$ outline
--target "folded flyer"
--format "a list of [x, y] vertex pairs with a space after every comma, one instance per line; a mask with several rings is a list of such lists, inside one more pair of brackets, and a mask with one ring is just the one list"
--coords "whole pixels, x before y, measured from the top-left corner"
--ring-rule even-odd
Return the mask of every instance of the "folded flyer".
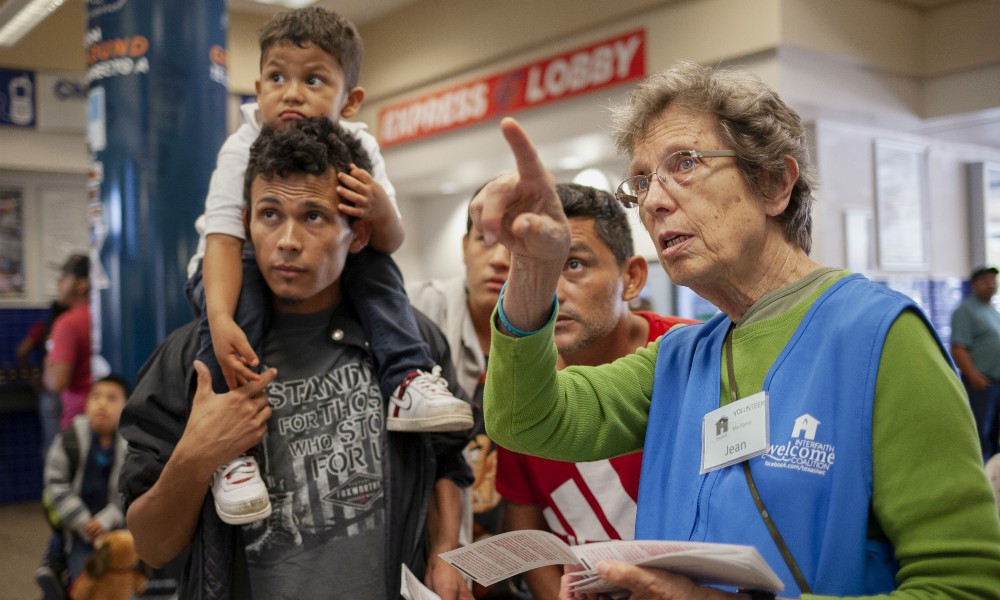
[[612, 559], [643, 567], [656, 568], [686, 576], [702, 584], [719, 585], [776, 592], [783, 590], [783, 584], [756, 549], [750, 546], [687, 541], [619, 540], [570, 546], [555, 535], [544, 531], [526, 530], [504, 533], [440, 555], [444, 560], [481, 585], [487, 586], [513, 575], [542, 566], [566, 564], [578, 566], [582, 569], [571, 574], [579, 578], [570, 585], [573, 591], [592, 593], [613, 593], [622, 589], [602, 580], [596, 572], [597, 562]]

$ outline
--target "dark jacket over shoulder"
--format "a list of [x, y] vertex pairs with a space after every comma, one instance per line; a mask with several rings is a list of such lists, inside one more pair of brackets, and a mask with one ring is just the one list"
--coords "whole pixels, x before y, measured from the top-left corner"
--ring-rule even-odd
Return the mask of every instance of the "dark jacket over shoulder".
[[[193, 367], [199, 344], [197, 323], [193, 322], [173, 332], [154, 352], [140, 372], [136, 387], [122, 414], [120, 430], [129, 447], [120, 482], [127, 507], [155, 483], [181, 436], [188, 418], [197, 380]], [[405, 562], [417, 576], [422, 578], [426, 563], [426, 518], [435, 480], [450, 479], [464, 487], [471, 483], [471, 470], [461, 454], [471, 433], [423, 434], [386, 432], [386, 530], [387, 572], [384, 580], [387, 598], [399, 597], [400, 564]], [[248, 573], [240, 528], [225, 524], [217, 516], [210, 493], [207, 489], [190, 491], [205, 495], [200, 523], [188, 548], [177, 560], [182, 563], [178, 596], [184, 600], [249, 599]], [[439, 329], [424, 316], [417, 312], [418, 325], [453, 393], [463, 398], [456, 382], [447, 344]]]

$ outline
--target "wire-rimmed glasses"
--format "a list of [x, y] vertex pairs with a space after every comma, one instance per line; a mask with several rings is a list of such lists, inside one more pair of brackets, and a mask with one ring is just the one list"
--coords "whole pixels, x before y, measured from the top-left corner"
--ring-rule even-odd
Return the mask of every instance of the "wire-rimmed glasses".
[[680, 185], [687, 183], [693, 176], [701, 159], [717, 157], [735, 157], [737, 152], [730, 150], [712, 150], [708, 151], [686, 150], [681, 150], [670, 154], [662, 160], [652, 174], [646, 175], [637, 175], [627, 178], [618, 186], [615, 196], [624, 205], [629, 208], [639, 205], [644, 199], [650, 187], [654, 175], [663, 183], [673, 182]]

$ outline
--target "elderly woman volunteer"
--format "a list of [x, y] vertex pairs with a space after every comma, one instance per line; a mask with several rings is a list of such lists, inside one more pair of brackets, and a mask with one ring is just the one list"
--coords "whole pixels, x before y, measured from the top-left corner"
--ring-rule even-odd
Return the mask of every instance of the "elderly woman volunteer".
[[[889, 595], [893, 598], [1000, 598], [1000, 527], [976, 445], [975, 428], [960, 383], [939, 340], [917, 306], [909, 298], [855, 275], [810, 260], [813, 171], [800, 118], [753, 75], [684, 64], [646, 78], [615, 113], [617, 146], [630, 158], [629, 175], [618, 189], [618, 199], [637, 208], [669, 277], [712, 302], [723, 312], [704, 324], [674, 329], [658, 342], [608, 366], [557, 370], [553, 340], [554, 294], [571, 238], [552, 181], [520, 126], [510, 118], [501, 124], [519, 169], [490, 183], [473, 202], [473, 219], [489, 243], [497, 239], [512, 250], [510, 274], [495, 315], [485, 403], [487, 430], [494, 440], [510, 449], [563, 460], [588, 461], [645, 449], [635, 537], [749, 544], [756, 547], [785, 583], [784, 597]], [[698, 585], [683, 577], [607, 561], [600, 566], [606, 578], [627, 586], [639, 599], [767, 597], [755, 592], [739, 595]]]

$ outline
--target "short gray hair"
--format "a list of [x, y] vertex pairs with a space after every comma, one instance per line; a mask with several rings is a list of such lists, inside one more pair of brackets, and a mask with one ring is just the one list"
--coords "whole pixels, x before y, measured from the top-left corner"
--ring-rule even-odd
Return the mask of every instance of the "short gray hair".
[[808, 254], [811, 249], [811, 240], [813, 192], [817, 185], [815, 168], [809, 155], [805, 129], [798, 114], [784, 103], [774, 91], [752, 73], [730, 69], [716, 69], [685, 61], [643, 79], [630, 94], [625, 103], [612, 108], [612, 137], [619, 153], [630, 157], [637, 143], [641, 142], [651, 122], [670, 106], [676, 104], [690, 109], [708, 112], [716, 117], [719, 135], [737, 154], [737, 163], [752, 190], [763, 197], [769, 179], [781, 176], [785, 170], [784, 155], [792, 156], [799, 165], [799, 176], [793, 187], [788, 207], [778, 218], [783, 227], [786, 239], [798, 245]]

